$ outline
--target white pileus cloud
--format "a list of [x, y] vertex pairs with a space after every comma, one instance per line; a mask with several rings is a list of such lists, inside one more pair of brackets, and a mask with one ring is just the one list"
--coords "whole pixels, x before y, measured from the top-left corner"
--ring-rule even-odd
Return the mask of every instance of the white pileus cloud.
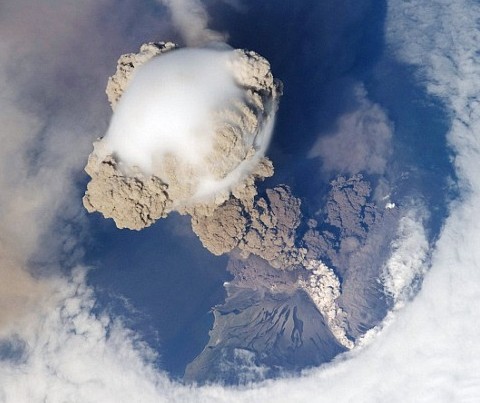
[[209, 49], [180, 49], [155, 58], [139, 68], [116, 109], [104, 140], [106, 148], [111, 149], [123, 164], [137, 167], [147, 174], [157, 173], [155, 169], [156, 155], [163, 156], [170, 153], [180, 160], [184, 160], [196, 166], [204, 160], [213, 143], [214, 126], [212, 126], [213, 112], [232, 98], [241, 100], [242, 94], [229, 70], [228, 63], [232, 52]]

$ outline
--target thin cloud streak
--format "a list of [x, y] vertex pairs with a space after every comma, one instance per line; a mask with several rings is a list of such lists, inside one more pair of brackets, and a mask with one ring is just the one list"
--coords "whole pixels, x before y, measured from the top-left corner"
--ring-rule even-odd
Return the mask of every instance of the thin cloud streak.
[[204, 45], [215, 42], [226, 42], [227, 35], [208, 28], [209, 16], [205, 6], [201, 0], [157, 0], [167, 7], [170, 13], [173, 24], [180, 34], [186, 45], [192, 47]]

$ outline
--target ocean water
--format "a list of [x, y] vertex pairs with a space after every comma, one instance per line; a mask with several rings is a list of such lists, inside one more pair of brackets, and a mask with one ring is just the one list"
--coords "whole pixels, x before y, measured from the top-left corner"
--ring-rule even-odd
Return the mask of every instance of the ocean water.
[[86, 260], [96, 268], [89, 273], [88, 282], [98, 291], [98, 310], [107, 309], [123, 319], [129, 327], [138, 332], [159, 354], [158, 365], [175, 376], [182, 376], [185, 365], [189, 362], [201, 351], [208, 340], [208, 331], [212, 324], [213, 317], [210, 313], [210, 307], [223, 302], [225, 294], [223, 284], [229, 277], [225, 270], [227, 258], [212, 256], [189, 230], [189, 220], [178, 216], [172, 216], [141, 232], [116, 229], [112, 223], [95, 216], [92, 231], [95, 236], [94, 244], [98, 246], [90, 250]]

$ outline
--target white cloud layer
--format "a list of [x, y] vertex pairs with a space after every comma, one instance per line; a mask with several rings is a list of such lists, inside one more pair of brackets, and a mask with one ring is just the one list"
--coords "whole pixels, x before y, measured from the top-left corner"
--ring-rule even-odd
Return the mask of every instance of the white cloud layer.
[[[432, 256], [432, 266], [417, 297], [390, 317], [371, 343], [360, 350], [355, 349], [329, 365], [307, 372], [303, 377], [271, 381], [244, 389], [209, 386], [201, 388], [185, 387], [171, 382], [151, 365], [152, 352], [119, 323], [105, 316], [95, 316], [92, 311], [96, 296], [86, 285], [82, 270], [75, 271], [71, 277], [53, 277], [48, 282], [48, 291], [26, 310], [33, 316], [13, 315], [4, 319], [10, 325], [1, 328], [2, 342], [18, 345], [17, 358], [4, 360], [0, 368], [0, 402], [12, 403], [61, 402], [289, 402], [477, 402], [480, 397], [480, 311], [478, 304], [480, 297], [480, 179], [478, 167], [480, 156], [480, 112], [477, 97], [480, 92], [480, 65], [477, 52], [479, 29], [480, 4], [469, 0], [424, 2], [420, 1], [402, 2], [389, 2], [386, 37], [391, 49], [401, 60], [418, 68], [419, 76], [430, 93], [441, 98], [450, 112], [451, 120], [449, 140], [456, 153], [455, 164], [462, 187], [462, 198], [451, 206], [451, 212]], [[33, 284], [39, 283], [22, 270], [26, 258], [35, 250], [41, 234], [49, 228], [63, 201], [74, 195], [71, 173], [81, 166], [91, 139], [81, 137], [90, 124], [60, 108], [54, 108], [61, 121], [46, 120], [47, 112], [25, 107], [18, 99], [33, 92], [32, 79], [12, 81], [6, 73], [12, 61], [5, 59], [18, 35], [8, 36], [1, 28], [4, 22], [0, 15], [0, 78], [1, 94], [0, 202], [1, 282], [11, 273]], [[78, 25], [62, 22], [56, 28], [55, 39], [70, 58], [75, 58], [75, 52], [68, 53], [69, 40], [77, 41]], [[67, 93], [61, 85], [55, 86], [57, 73], [66, 66], [50, 60], [49, 73], [43, 73], [40, 88], [47, 85], [55, 97]], [[16, 8], [19, 3], [28, 10], [37, 2], [8, 2], [4, 11], [9, 18], [22, 16]], [[90, 19], [89, 11], [99, 12], [95, 2], [86, 2], [76, 10]], [[32, 148], [32, 142], [43, 151], [33, 156], [24, 151]], [[30, 61], [35, 44], [19, 55]], [[0, 313], [8, 309], [8, 299], [0, 299]], [[34, 39], [33, 32], [20, 32], [22, 39]], [[20, 297], [36, 295], [26, 286]], [[77, 91], [83, 101], [90, 88]], [[87, 22], [81, 32], [90, 32], [94, 27]], [[95, 111], [98, 103], [87, 109], [98, 120]], [[110, 40], [122, 36], [112, 30]], [[39, 20], [39, 29], [45, 29], [46, 21]], [[64, 103], [74, 102], [65, 94]], [[80, 64], [69, 59], [69, 67]], [[74, 111], [81, 109], [74, 103]]]

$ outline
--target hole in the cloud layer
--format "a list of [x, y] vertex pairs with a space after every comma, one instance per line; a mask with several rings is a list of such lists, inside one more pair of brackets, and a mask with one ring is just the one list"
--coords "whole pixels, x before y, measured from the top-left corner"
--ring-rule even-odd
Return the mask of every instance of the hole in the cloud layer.
[[7, 361], [11, 364], [21, 364], [26, 358], [27, 350], [27, 346], [24, 340], [17, 337], [11, 337], [11, 338], [0, 340], [0, 361]]

